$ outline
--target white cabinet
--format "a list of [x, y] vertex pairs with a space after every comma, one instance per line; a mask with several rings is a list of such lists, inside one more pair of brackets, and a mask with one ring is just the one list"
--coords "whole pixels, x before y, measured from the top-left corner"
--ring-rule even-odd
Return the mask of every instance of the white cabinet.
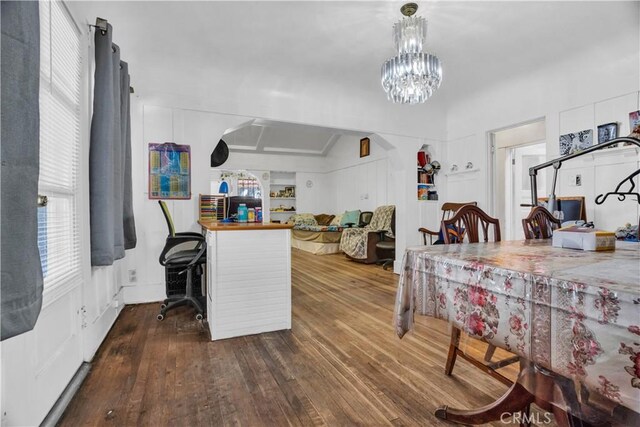
[[248, 335], [291, 328], [291, 229], [281, 229], [255, 224], [250, 224], [241, 229], [233, 229], [241, 226], [229, 226], [229, 230], [208, 230], [206, 235], [207, 245], [207, 315], [212, 340]]

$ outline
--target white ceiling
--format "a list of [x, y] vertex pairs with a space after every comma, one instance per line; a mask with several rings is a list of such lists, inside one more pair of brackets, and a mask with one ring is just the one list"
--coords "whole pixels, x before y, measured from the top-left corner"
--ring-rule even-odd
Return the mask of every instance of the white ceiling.
[[366, 133], [348, 131], [348, 130], [297, 124], [260, 119], [256, 119], [248, 123], [245, 123], [236, 129], [229, 129], [222, 138], [227, 144], [231, 151], [241, 151], [272, 154], [292, 154], [316, 156], [326, 156], [341, 136], [346, 135], [361, 137], [367, 136]]
[[[122, 1], [118, 2], [71, 2], [70, 8], [76, 17], [93, 22], [96, 16], [108, 19], [115, 27], [114, 41], [127, 48], [122, 50], [132, 70], [132, 81], [137, 93], [144, 95], [156, 92], [177, 93], [208, 99], [221, 98], [230, 103], [241, 93], [261, 93], [267, 97], [293, 98], [308, 86], [333, 88], [338, 85], [347, 97], [384, 96], [380, 86], [379, 73], [382, 62], [394, 54], [390, 29], [400, 17], [399, 8], [405, 2], [389, 1], [328, 1], [140, 2]], [[429, 102], [441, 103], [443, 109], [450, 103], [461, 102], [476, 91], [576, 54], [586, 46], [601, 45], [606, 48], [608, 42], [616, 37], [615, 29], [621, 14], [638, 13], [638, 2], [533, 2], [439, 1], [435, 2], [419, 2], [418, 14], [427, 18], [429, 24], [427, 50], [438, 55], [443, 63], [444, 77], [441, 88]], [[322, 154], [337, 132], [310, 128], [306, 141], [283, 134], [284, 130], [272, 124], [267, 128], [254, 124], [247, 129], [237, 131], [236, 150], [253, 145], [253, 149], [290, 148]]]

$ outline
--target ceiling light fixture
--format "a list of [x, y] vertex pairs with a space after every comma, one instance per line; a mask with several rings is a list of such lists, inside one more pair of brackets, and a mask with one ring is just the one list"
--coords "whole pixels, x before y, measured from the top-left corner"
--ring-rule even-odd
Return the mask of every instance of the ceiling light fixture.
[[398, 54], [383, 63], [381, 70], [381, 82], [389, 100], [398, 103], [416, 104], [425, 102], [441, 84], [442, 72], [440, 61], [436, 56], [422, 51], [423, 45], [426, 41], [427, 23], [425, 19], [421, 17], [413, 16], [417, 10], [418, 5], [414, 3], [407, 3], [401, 7], [401, 12], [405, 17], [395, 24], [393, 28], [393, 37]]

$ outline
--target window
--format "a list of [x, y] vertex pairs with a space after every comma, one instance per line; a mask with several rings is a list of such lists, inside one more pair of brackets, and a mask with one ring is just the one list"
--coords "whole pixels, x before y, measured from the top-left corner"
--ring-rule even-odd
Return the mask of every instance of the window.
[[38, 210], [38, 237], [45, 289], [65, 283], [77, 283], [81, 277], [78, 207], [78, 188], [82, 69], [80, 33], [62, 2], [40, 2], [40, 39], [40, 159], [39, 194], [47, 196], [48, 204]]

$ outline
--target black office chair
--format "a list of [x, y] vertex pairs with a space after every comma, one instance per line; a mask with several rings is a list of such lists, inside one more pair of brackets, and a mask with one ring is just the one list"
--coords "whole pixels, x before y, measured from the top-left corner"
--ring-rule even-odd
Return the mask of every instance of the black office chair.
[[391, 229], [394, 236], [393, 238], [389, 237], [383, 232], [381, 232], [380, 241], [376, 243], [376, 254], [378, 258], [377, 264], [380, 265], [381, 263], [385, 271], [390, 265], [392, 268], [395, 257], [395, 209], [391, 219]]
[[[202, 320], [204, 316], [206, 300], [201, 296], [201, 279], [203, 272], [203, 267], [206, 262], [206, 243], [203, 235], [193, 232], [184, 232], [176, 233], [171, 216], [164, 201], [158, 201], [163, 213], [168, 227], [169, 234], [159, 260], [160, 264], [165, 267], [165, 276], [167, 297], [161, 306], [161, 310], [157, 317], [158, 320], [163, 320], [167, 311], [182, 305], [189, 305], [196, 309], [196, 320]], [[194, 284], [200, 284], [197, 293]], [[186, 280], [181, 280], [183, 274], [186, 274]], [[174, 286], [179, 282], [178, 289]], [[182, 244], [182, 248], [175, 249]]]

